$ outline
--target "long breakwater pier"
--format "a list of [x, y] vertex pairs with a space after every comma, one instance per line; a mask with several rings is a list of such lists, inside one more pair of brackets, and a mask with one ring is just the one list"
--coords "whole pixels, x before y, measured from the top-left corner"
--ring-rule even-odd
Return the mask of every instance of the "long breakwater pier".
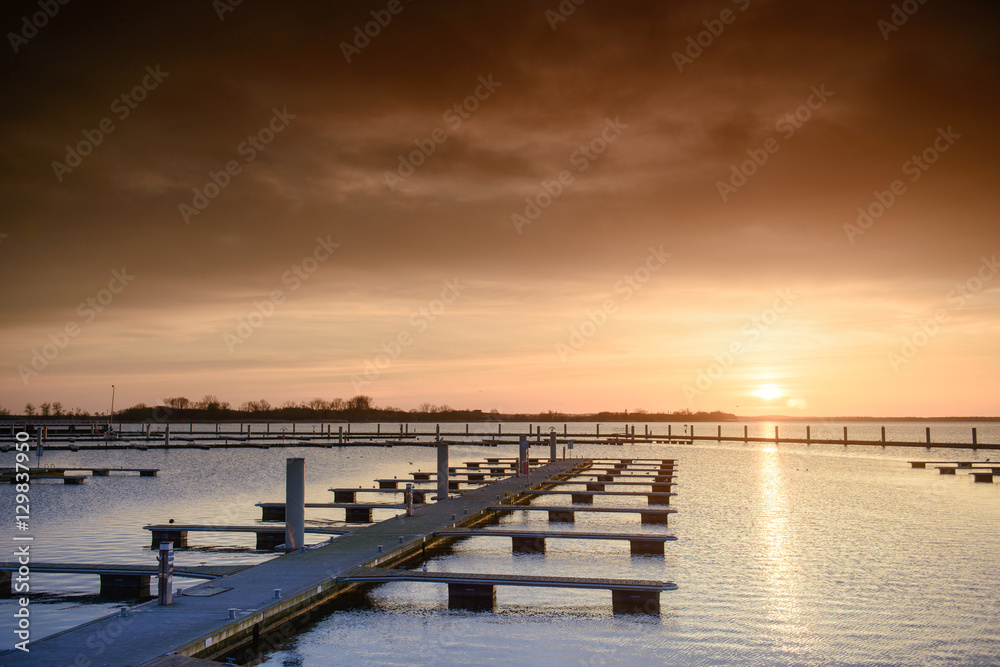
[[516, 445], [525, 437], [531, 444], [544, 445], [553, 439], [560, 445], [693, 444], [699, 442], [718, 442], [860, 446], [892, 446], [914, 448], [979, 449], [1000, 450], [1000, 443], [979, 442], [977, 427], [971, 427], [967, 442], [947, 442], [933, 439], [931, 426], [927, 426], [922, 440], [896, 440], [888, 437], [885, 425], [881, 427], [878, 439], [851, 437], [848, 425], [836, 430], [823, 426], [814, 437], [811, 425], [805, 425], [805, 437], [781, 435], [782, 425], [773, 425], [773, 435], [750, 435], [748, 424], [709, 424], [703, 423], [651, 425], [647, 423], [638, 432], [635, 424], [621, 423], [595, 424], [593, 431], [570, 431], [570, 423], [563, 423], [561, 430], [551, 425], [512, 426], [502, 422], [479, 424], [472, 430], [469, 423], [419, 424], [399, 424], [283, 422], [126, 424], [98, 429], [92, 424], [86, 427], [60, 424], [6, 422], [0, 425], [0, 451], [12, 450], [15, 433], [26, 431], [34, 443], [48, 450], [127, 449], [188, 449], [301, 447], [370, 446], [434, 446], [438, 444], [490, 446]]
[[[547, 461], [520, 458], [518, 466], [501, 479], [479, 480], [476, 488], [448, 491], [447, 445], [440, 444], [437, 502], [413, 503], [408, 488], [405, 512], [388, 519], [355, 528], [318, 545], [288, 549], [302, 537], [294, 535], [305, 503], [300, 484], [302, 459], [288, 459], [285, 555], [252, 567], [222, 576], [154, 601], [123, 609], [118, 613], [31, 643], [30, 652], [12, 651], [0, 653], [0, 663], [7, 667], [23, 665], [196, 665], [198, 660], [234, 659], [241, 664], [252, 662], [294, 635], [298, 628], [325, 615], [338, 596], [360, 593], [371, 584], [401, 581], [448, 585], [449, 608], [493, 610], [498, 586], [524, 586], [608, 590], [614, 613], [660, 613], [660, 593], [678, 588], [673, 582], [592, 577], [556, 577], [509, 574], [439, 572], [414, 569], [432, 550], [453, 540], [487, 534], [511, 539], [514, 552], [544, 552], [545, 539], [629, 540], [632, 554], [655, 557], [675, 537], [645, 530], [636, 534], [498, 530], [490, 528], [504, 513], [533, 510], [530, 502], [561, 485], [600, 475], [608, 480], [589, 494], [601, 496], [604, 483], [614, 484], [619, 478], [658, 487], [657, 502], [670, 501], [662, 486], [675, 483], [676, 463], [673, 459], [557, 459], [554, 446]], [[552, 521], [571, 521], [567, 511], [628, 511], [642, 516], [651, 523], [665, 524], [671, 508], [565, 505], [556, 516], [547, 506]], [[169, 538], [165, 531], [175, 530], [177, 539], [192, 526], [171, 524], [146, 528]], [[461, 476], [471, 474], [486, 462], [468, 462]], [[108, 574], [100, 565], [90, 565], [89, 572]], [[491, 465], [505, 465], [509, 461], [496, 458]], [[148, 581], [149, 571], [134, 573]], [[273, 508], [281, 503], [260, 503]]]

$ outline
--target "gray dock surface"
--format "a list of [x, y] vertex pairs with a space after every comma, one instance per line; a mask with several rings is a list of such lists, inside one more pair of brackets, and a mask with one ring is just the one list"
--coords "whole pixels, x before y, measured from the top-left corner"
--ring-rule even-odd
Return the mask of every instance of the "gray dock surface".
[[[0, 665], [6, 667], [79, 664], [132, 667], [160, 658], [171, 652], [200, 657], [237, 632], [245, 632], [257, 622], [263, 626], [296, 610], [308, 609], [329, 600], [338, 584], [336, 578], [360, 566], [378, 566], [381, 562], [427, 541], [437, 531], [458, 527], [467, 511], [469, 517], [495, 504], [502, 493], [519, 494], [543, 480], [578, 466], [582, 460], [561, 460], [532, 471], [531, 479], [511, 477], [436, 503], [416, 506], [414, 517], [399, 517], [356, 529], [326, 545], [285, 555], [227, 577], [189, 588], [170, 605], [160, 606], [154, 601], [130, 609], [126, 616], [112, 615], [32, 643], [30, 653], [14, 650], [0, 653]], [[190, 595], [213, 585], [222, 591], [217, 594], [204, 596]], [[235, 620], [227, 619], [230, 608], [236, 610]], [[274, 589], [281, 589], [281, 599], [274, 599]]]

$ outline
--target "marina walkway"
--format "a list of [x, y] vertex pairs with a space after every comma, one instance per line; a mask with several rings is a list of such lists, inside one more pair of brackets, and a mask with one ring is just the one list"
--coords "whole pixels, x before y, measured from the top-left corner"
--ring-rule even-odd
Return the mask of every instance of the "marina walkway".
[[216, 581], [185, 589], [183, 596], [175, 596], [171, 605], [160, 606], [153, 602], [131, 608], [124, 616], [110, 616], [32, 643], [30, 653], [15, 651], [0, 653], [0, 662], [3, 666], [96, 664], [133, 667], [174, 652], [185, 656], [224, 657], [230, 647], [269, 633], [293, 617], [305, 616], [351, 584], [337, 580], [358, 567], [390, 566], [402, 559], [420, 555], [423, 547], [436, 539], [435, 532], [469, 526], [505, 494], [518, 496], [542, 481], [573, 471], [582, 460], [561, 460], [532, 471], [530, 479], [511, 477], [439, 502], [414, 506], [414, 516], [403, 515], [368, 526], [363, 526], [324, 545], [291, 553]]

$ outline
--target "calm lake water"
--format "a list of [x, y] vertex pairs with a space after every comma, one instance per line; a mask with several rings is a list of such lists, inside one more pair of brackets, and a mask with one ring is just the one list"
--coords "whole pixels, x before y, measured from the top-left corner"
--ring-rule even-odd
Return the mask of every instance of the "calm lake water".
[[[575, 456], [677, 458], [679, 475], [669, 527], [641, 525], [633, 515], [583, 514], [560, 530], [673, 533], [664, 557], [631, 556], [626, 542], [549, 540], [546, 554], [512, 555], [508, 539], [477, 538], [457, 543], [452, 553], [430, 560], [428, 570], [674, 580], [680, 589], [662, 593], [660, 617], [611, 615], [610, 592], [499, 587], [496, 613], [448, 611], [446, 586], [397, 583], [373, 588], [365, 606], [334, 612], [269, 656], [264, 665], [410, 665], [537, 664], [572, 665], [1000, 665], [1000, 484], [975, 484], [968, 475], [942, 476], [935, 470], [911, 469], [906, 460], [1000, 460], [1000, 451], [756, 444], [710, 442], [693, 445], [576, 446]], [[284, 459], [297, 455], [306, 458], [306, 501], [331, 500], [330, 486], [371, 486], [373, 478], [435, 469], [434, 449], [398, 446], [390, 448], [171, 450], [45, 453], [42, 464], [161, 468], [160, 477], [91, 478], [82, 487], [40, 482], [31, 487], [34, 561], [155, 563], [144, 524], [167, 522], [246, 524], [260, 519], [256, 502], [284, 500]], [[118, 610], [118, 605], [97, 600], [98, 577], [34, 574], [33, 583], [47, 593], [32, 602], [33, 639]], [[256, 563], [275, 556], [254, 551], [250, 534], [191, 533], [192, 549], [177, 551], [176, 564]], [[969, 443], [974, 425], [981, 443], [1000, 443], [1000, 428], [994, 424], [930, 424], [934, 441]], [[516, 453], [516, 447], [453, 446], [451, 462]], [[923, 440], [925, 423], [888, 423], [888, 441]], [[13, 601], [0, 601], [0, 649], [13, 645]], [[505, 525], [545, 529], [545, 514], [519, 512], [504, 519]], [[879, 424], [848, 424], [851, 438], [880, 438]], [[841, 437], [844, 423], [812, 424], [812, 437]], [[307, 520], [338, 523], [339, 510], [307, 510]], [[644, 498], [610, 497], [599, 504], [627, 506], [646, 503]], [[781, 436], [805, 437], [805, 425], [783, 423]], [[773, 436], [774, 424], [753, 423], [749, 435]], [[14, 487], [0, 486], [2, 507], [13, 507]], [[570, 431], [594, 433], [595, 424], [570, 424]], [[0, 529], [9, 552], [12, 517]], [[715, 424], [696, 424], [697, 434], [716, 433]], [[723, 424], [723, 433], [742, 433], [742, 424]], [[622, 432], [624, 426], [603, 424], [600, 433]], [[550, 496], [545, 504], [568, 504], [568, 497]], [[470, 427], [495, 434], [495, 423]], [[505, 434], [528, 426], [503, 424]], [[666, 432], [666, 424], [649, 424], [653, 432]], [[533, 449], [532, 455], [547, 455], [547, 445]], [[464, 425], [446, 425], [443, 430], [464, 430]], [[175, 579], [175, 587], [195, 580]]]

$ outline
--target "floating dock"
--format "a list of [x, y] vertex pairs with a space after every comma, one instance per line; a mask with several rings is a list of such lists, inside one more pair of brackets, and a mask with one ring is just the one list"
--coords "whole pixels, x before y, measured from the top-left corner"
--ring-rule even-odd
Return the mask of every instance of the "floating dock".
[[[293, 623], [313, 621], [334, 597], [362, 585], [362, 579], [406, 576], [450, 585], [456, 605], [489, 603], [492, 596], [488, 587], [500, 585], [561, 585], [610, 590], [615, 611], [658, 613], [660, 592], [677, 588], [672, 582], [563, 578], [561, 584], [552, 579], [512, 576], [418, 573], [389, 569], [422, 558], [425, 549], [449, 538], [436, 535], [442, 531], [472, 528], [491, 521], [490, 509], [502, 498], [532, 495], [539, 485], [560, 481], [564, 475], [577, 473], [584, 460], [560, 460], [541, 466], [528, 477], [509, 477], [437, 502], [414, 506], [413, 516], [402, 515], [357, 529], [318, 546], [294, 552], [215, 581], [190, 588], [166, 606], [150, 602], [32, 643], [30, 654], [17, 651], [0, 652], [0, 663], [7, 667], [46, 664], [154, 665], [176, 656], [213, 659], [235, 655], [235, 650], [243, 646], [248, 658], [259, 655], [287, 638]], [[169, 524], [146, 528], [181, 531], [194, 526]], [[524, 510], [530, 506], [506, 506], [500, 510]], [[247, 663], [242, 652], [236, 660]], [[218, 531], [219, 525], [203, 528]], [[642, 508], [636, 512], [656, 512]]]

